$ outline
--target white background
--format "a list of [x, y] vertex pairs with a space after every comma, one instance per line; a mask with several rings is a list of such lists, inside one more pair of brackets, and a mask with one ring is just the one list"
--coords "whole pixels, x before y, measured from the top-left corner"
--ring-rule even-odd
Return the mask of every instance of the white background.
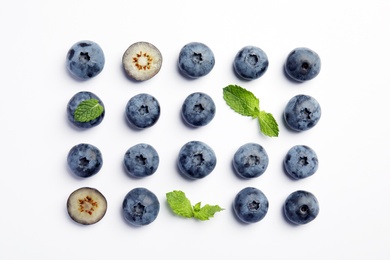
[[[1, 118], [0, 153], [0, 259], [247, 259], [389, 259], [390, 201], [388, 101], [390, 47], [390, 2], [386, 0], [311, 1], [307, 0], [253, 1], [172, 1], [113, 1], [68, 0], [64, 1], [19, 1], [4, 2], [0, 10], [1, 54], [0, 70], [1, 76], [0, 112]], [[248, 89], [261, 99], [261, 108], [275, 115], [280, 127], [280, 137], [271, 139], [260, 134], [257, 122], [234, 113], [222, 100], [222, 88], [230, 84], [237, 84]], [[158, 75], [146, 82], [134, 83], [124, 76], [120, 59], [128, 46], [136, 41], [149, 41], [159, 48], [163, 56], [163, 66]], [[78, 40], [94, 40], [104, 49], [106, 63], [102, 73], [89, 81], [81, 82], [71, 77], [64, 66], [67, 50]], [[108, 214], [98, 223], [91, 226], [79, 226], [69, 218], [66, 211], [66, 199], [72, 191], [83, 186], [97, 187], [108, 199]], [[213, 173], [203, 180], [188, 181], [179, 174], [175, 164], [179, 148], [189, 140], [200, 140], [209, 144], [216, 152], [218, 163]], [[105, 118], [98, 127], [84, 131], [75, 130], [66, 119], [66, 106], [71, 96], [82, 90], [92, 91], [102, 99], [106, 108]], [[148, 226], [136, 228], [126, 223], [121, 214], [121, 204], [126, 193], [136, 187], [147, 187], [158, 196], [161, 206], [158, 218]], [[282, 113], [287, 101], [296, 94], [310, 94], [320, 102], [323, 114], [315, 128], [303, 133], [290, 132], [283, 122]], [[190, 41], [204, 42], [215, 52], [216, 64], [210, 75], [196, 80], [186, 80], [177, 71], [177, 59], [180, 48]], [[283, 74], [283, 62], [292, 48], [304, 46], [315, 50], [322, 58], [322, 69], [317, 79], [301, 84], [292, 83]], [[232, 157], [237, 148], [247, 142], [259, 142], [267, 151], [270, 161], [267, 171], [258, 179], [242, 180], [235, 175], [231, 166]], [[231, 206], [236, 192], [247, 186], [255, 186], [265, 193], [270, 203], [268, 214], [262, 221], [251, 225], [242, 225], [234, 216]], [[124, 119], [124, 106], [132, 96], [142, 92], [152, 94], [159, 100], [162, 111], [158, 123], [149, 129], [138, 131], [129, 128]], [[160, 156], [160, 165], [155, 175], [139, 180], [129, 178], [123, 170], [122, 161], [125, 150], [140, 141], [154, 145]], [[291, 226], [283, 217], [282, 206], [286, 197], [298, 188], [314, 192], [320, 202], [320, 215], [312, 222], [303, 226]], [[74, 178], [66, 166], [66, 156], [71, 147], [81, 141], [96, 145], [102, 151], [104, 163], [101, 171], [93, 177], [83, 180]], [[192, 201], [219, 205], [227, 209], [206, 222], [180, 218], [172, 214], [165, 201], [165, 193], [175, 189], [183, 190]], [[190, 129], [184, 125], [180, 116], [180, 107], [186, 96], [195, 91], [207, 92], [217, 104], [217, 113], [213, 121], [204, 128]], [[288, 149], [297, 144], [307, 144], [317, 152], [320, 163], [317, 173], [308, 179], [293, 182], [283, 171], [282, 161]], [[268, 70], [260, 79], [249, 82], [238, 79], [232, 71], [232, 62], [237, 51], [248, 44], [258, 46], [266, 52], [270, 62]]]

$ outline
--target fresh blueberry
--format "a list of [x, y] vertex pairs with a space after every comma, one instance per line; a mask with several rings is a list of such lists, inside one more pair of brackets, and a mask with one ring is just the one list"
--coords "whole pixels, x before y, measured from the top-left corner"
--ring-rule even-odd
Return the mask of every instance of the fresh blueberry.
[[266, 170], [268, 166], [269, 160], [268, 155], [265, 150], [261, 145], [254, 143], [248, 143], [243, 145], [238, 149], [234, 155], [233, 161], [233, 165], [235, 170], [238, 175], [244, 178], [253, 178], [258, 177], [263, 174]]
[[132, 97], [128, 102], [126, 106], [126, 117], [129, 123], [133, 125], [138, 128], [144, 129], [153, 126], [157, 122], [160, 116], [160, 105], [157, 99], [150, 95], [145, 93], [141, 93]]
[[209, 47], [202, 43], [198, 42], [192, 42], [185, 45], [181, 50], [179, 54], [178, 65], [181, 72], [186, 76], [192, 78], [198, 78], [207, 75], [213, 68], [215, 63], [215, 59], [214, 55], [212, 51]]
[[291, 223], [299, 225], [302, 224], [306, 224], [312, 221], [316, 218], [319, 213], [319, 204], [316, 198], [312, 193], [303, 190], [299, 190], [290, 194], [287, 198], [284, 204], [284, 212], [286, 217]]
[[71, 74], [77, 78], [84, 80], [89, 79], [98, 75], [103, 69], [105, 63], [105, 59], [103, 51], [100, 46], [96, 43], [92, 41], [81, 41], [74, 44], [70, 49], [67, 54], [66, 60], [66, 64], [67, 68]]
[[138, 178], [146, 177], [152, 175], [157, 170], [159, 163], [159, 156], [156, 150], [151, 145], [143, 143], [139, 143], [129, 148], [126, 152], [124, 158], [124, 163], [126, 171], [130, 176]]
[[98, 148], [90, 144], [81, 143], [71, 148], [68, 154], [67, 158], [67, 162], [69, 167], [74, 174], [80, 177], [85, 178], [90, 177], [94, 175], [99, 172], [103, 164], [102, 154]]
[[205, 177], [211, 173], [214, 169], [217, 161], [216, 156], [214, 152], [211, 147], [204, 143], [200, 141], [191, 141], [183, 145], [179, 153], [177, 164], [180, 171], [183, 175], [191, 179], [200, 179]]
[[135, 188], [128, 192], [124, 199], [122, 206], [124, 218], [131, 224], [137, 226], [144, 226], [149, 224], [153, 222], [157, 217], [159, 213], [160, 208], [160, 204], [158, 199], [156, 195], [148, 189], [139, 187], [141, 188]]
[[[98, 96], [91, 92], [86, 91], [82, 91], [75, 94], [70, 100], [67, 105], [67, 116], [70, 122], [75, 126], [79, 128], [91, 128], [100, 124], [102, 121], [104, 117], [105, 113], [104, 105], [100, 98]], [[98, 102], [103, 108], [103, 112], [96, 118], [92, 120], [84, 122], [82, 122], [75, 120], [75, 113], [76, 109], [80, 104], [81, 102], [92, 99], [98, 100]]]
[[321, 117], [321, 108], [317, 100], [309, 95], [305, 95], [301, 94], [302, 95], [297, 95], [290, 99], [286, 106], [284, 110], [284, 117], [287, 124], [290, 128], [296, 131], [305, 131], [310, 129], [317, 124]]
[[215, 103], [212, 98], [208, 95], [204, 93], [197, 92], [189, 95], [185, 100], [182, 106], [182, 116], [187, 123], [193, 127], [197, 127], [204, 126], [211, 122], [215, 115], [216, 109]]
[[246, 80], [253, 80], [259, 78], [267, 71], [269, 63], [268, 58], [265, 52], [261, 49], [257, 47], [253, 46], [245, 46], [236, 54], [233, 65], [234, 69], [238, 76]]
[[233, 208], [235, 213], [239, 220], [245, 223], [254, 223], [258, 222], [264, 218], [268, 211], [269, 205], [268, 199], [262, 191], [256, 188], [252, 187], [246, 187], [237, 193], [233, 203]]
[[308, 146], [302, 145], [296, 145], [291, 148], [287, 153], [284, 159], [284, 166], [286, 173], [294, 179], [301, 179], [306, 178], [312, 175], [317, 171], [318, 167], [318, 159], [316, 154], [314, 150]]
[[285, 63], [285, 71], [288, 76], [295, 81], [302, 82], [310, 80], [314, 78], [319, 74], [321, 67], [321, 62], [320, 58], [318, 54], [312, 50], [308, 48], [301, 47], [295, 49], [290, 52]]

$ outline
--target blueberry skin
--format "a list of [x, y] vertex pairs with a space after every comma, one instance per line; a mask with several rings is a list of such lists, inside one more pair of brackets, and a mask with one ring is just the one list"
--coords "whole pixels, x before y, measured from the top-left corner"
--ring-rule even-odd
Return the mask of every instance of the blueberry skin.
[[268, 58], [265, 52], [261, 49], [257, 47], [253, 46], [244, 46], [236, 55], [233, 64], [234, 69], [238, 76], [246, 80], [252, 80], [260, 78], [263, 74], [267, 71], [269, 63]]
[[143, 143], [139, 143], [129, 148], [126, 152], [124, 158], [124, 163], [126, 171], [131, 177], [141, 178], [149, 176], [156, 172], [159, 165], [159, 156], [156, 150], [151, 145]]
[[196, 127], [200, 127], [209, 124], [214, 117], [216, 112], [216, 106], [212, 98], [208, 95], [200, 92], [196, 92], [191, 94], [184, 100], [181, 111], [182, 116], [186, 123], [187, 123], [191, 126]]
[[133, 225], [138, 226], [144, 226], [149, 224], [153, 222], [157, 217], [159, 213], [160, 207], [160, 203], [157, 197], [154, 193], [149, 190], [145, 188], [139, 187], [140, 188], [135, 188], [128, 192], [125, 197], [122, 205], [123, 215], [127, 222]]
[[[100, 124], [104, 118], [105, 112], [105, 110], [104, 105], [102, 101], [98, 96], [91, 92], [86, 91], [82, 91], [75, 94], [69, 101], [67, 105], [67, 116], [69, 121], [75, 126], [79, 128], [88, 129], [96, 126]], [[95, 119], [87, 122], [79, 122], [74, 120], [74, 114], [76, 109], [81, 102], [90, 99], [95, 99], [99, 101], [99, 104], [103, 106], [103, 111], [101, 115]]]
[[292, 129], [299, 132], [308, 130], [312, 128], [317, 124], [321, 117], [321, 108], [317, 100], [309, 95], [305, 95], [301, 94], [302, 95], [297, 95], [290, 99], [286, 106], [284, 110], [284, 118], [288, 126]]
[[87, 178], [92, 176], [99, 172], [103, 164], [103, 159], [100, 150], [96, 147], [90, 144], [85, 143], [81, 143], [71, 148], [68, 154], [67, 158], [67, 162], [69, 167], [74, 174], [78, 176], [83, 178]]
[[200, 179], [205, 177], [209, 175], [214, 169], [217, 163], [217, 159], [215, 154], [211, 147], [204, 143], [200, 141], [191, 141], [183, 145], [179, 153], [177, 164], [180, 171], [185, 177], [192, 179]]
[[128, 102], [126, 106], [126, 117], [129, 123], [130, 123], [136, 127], [142, 129], [150, 127], [154, 125], [158, 120], [160, 116], [161, 111], [159, 102], [156, 98], [150, 95], [145, 93], [141, 93], [132, 97]]
[[214, 54], [210, 48], [206, 45], [202, 43], [198, 42], [192, 42], [183, 46], [179, 54], [178, 65], [180, 71], [186, 76], [190, 78], [197, 78], [202, 77], [210, 73], [213, 68], [215, 64], [215, 59]]
[[261, 145], [254, 143], [248, 143], [243, 145], [238, 149], [234, 155], [233, 160], [233, 165], [236, 172], [240, 177], [247, 178], [254, 178], [258, 177], [263, 174], [266, 170], [268, 166], [269, 160], [268, 155], [265, 149]]
[[302, 145], [296, 145], [289, 149], [285, 157], [283, 162], [286, 173], [294, 179], [296, 180], [306, 178], [312, 175], [317, 171], [318, 167], [318, 158], [314, 150], [308, 146]]
[[264, 193], [260, 190], [256, 188], [252, 187], [246, 187], [237, 193], [233, 203], [233, 209], [236, 215], [239, 220], [245, 223], [254, 223], [258, 222], [264, 218], [268, 212], [269, 204], [268, 200]]
[[320, 73], [321, 67], [321, 60], [318, 54], [312, 50], [304, 47], [299, 47], [301, 48], [296, 48], [290, 52], [287, 58], [284, 66], [286, 74], [292, 79], [298, 82], [302, 82], [310, 80], [316, 77]]
[[319, 212], [319, 204], [317, 198], [311, 193], [307, 191], [299, 190], [290, 194], [287, 198], [284, 204], [283, 210], [287, 220], [294, 224], [299, 225], [306, 224], [314, 220], [318, 216]]
[[105, 57], [103, 51], [100, 46], [96, 43], [92, 41], [81, 41], [74, 44], [69, 50], [67, 54], [66, 60], [66, 64], [67, 68], [72, 75], [79, 79], [86, 80], [92, 78], [96, 76], [103, 70], [105, 62]]

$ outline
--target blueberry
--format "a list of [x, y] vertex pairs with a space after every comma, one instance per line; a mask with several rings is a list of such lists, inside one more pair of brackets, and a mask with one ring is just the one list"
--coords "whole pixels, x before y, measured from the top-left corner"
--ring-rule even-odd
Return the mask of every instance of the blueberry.
[[197, 127], [204, 126], [211, 122], [215, 115], [216, 109], [215, 103], [212, 98], [208, 95], [204, 93], [197, 92], [191, 94], [187, 97], [183, 103], [181, 112], [182, 116], [187, 123], [193, 127]]
[[71, 74], [77, 78], [84, 80], [89, 79], [98, 75], [103, 69], [105, 63], [105, 59], [103, 51], [100, 46], [96, 43], [92, 41], [81, 41], [74, 44], [70, 49], [67, 54], [66, 60], [66, 64], [67, 68]]
[[159, 156], [156, 150], [151, 145], [143, 143], [139, 143], [129, 148], [126, 152], [124, 158], [124, 163], [126, 171], [130, 176], [138, 178], [146, 177], [152, 175], [157, 170], [159, 163]]
[[212, 51], [209, 47], [202, 43], [198, 42], [192, 42], [185, 45], [181, 50], [179, 54], [178, 65], [181, 72], [186, 76], [190, 78], [198, 78], [207, 75], [213, 68], [215, 64], [215, 59], [214, 55]]
[[288, 221], [294, 224], [300, 225], [301, 224], [306, 224], [312, 221], [316, 218], [319, 213], [319, 204], [316, 198], [312, 193], [303, 190], [299, 190], [290, 194], [287, 198], [284, 204], [284, 213]]
[[319, 74], [321, 67], [321, 62], [320, 58], [318, 54], [312, 50], [308, 48], [301, 47], [295, 49], [290, 52], [285, 63], [285, 71], [288, 76], [292, 79], [298, 82], [302, 82], [310, 80], [314, 78]]
[[318, 167], [318, 159], [316, 154], [314, 150], [308, 146], [302, 145], [296, 145], [291, 148], [287, 153], [283, 161], [285, 170], [289, 176], [290, 176], [294, 179], [301, 179], [306, 178], [312, 175], [317, 171]]
[[243, 145], [238, 149], [234, 155], [233, 161], [233, 165], [235, 170], [238, 175], [244, 178], [253, 178], [258, 177], [264, 173], [267, 169], [269, 160], [268, 155], [265, 150], [261, 145], [254, 143], [248, 143]]
[[269, 63], [268, 58], [265, 52], [261, 49], [257, 47], [253, 46], [245, 46], [236, 54], [233, 65], [234, 69], [238, 76], [246, 80], [253, 80], [259, 78], [267, 71]]
[[103, 162], [102, 155], [99, 149], [93, 145], [84, 143], [80, 143], [80, 144], [73, 146], [70, 150], [67, 157], [67, 162], [69, 167], [74, 174], [80, 177], [85, 178], [90, 177], [94, 175], [99, 172], [102, 166]]
[[252, 187], [246, 187], [237, 193], [233, 203], [233, 209], [235, 213], [239, 220], [245, 223], [254, 223], [258, 222], [264, 218], [268, 212], [269, 204], [268, 200], [264, 193], [260, 190], [256, 188]]
[[145, 93], [141, 93], [132, 97], [128, 102], [126, 106], [126, 117], [129, 123], [133, 125], [138, 128], [144, 129], [153, 126], [157, 122], [160, 116], [160, 105], [157, 99], [150, 95]]
[[159, 213], [160, 208], [160, 204], [158, 199], [156, 195], [148, 189], [139, 187], [141, 188], [135, 188], [128, 192], [125, 197], [122, 206], [124, 218], [131, 224], [137, 226], [144, 226], [149, 224], [153, 222], [157, 217]]
[[297, 95], [290, 99], [286, 106], [284, 110], [284, 117], [287, 124], [290, 128], [296, 131], [305, 131], [310, 129], [316, 125], [320, 119], [321, 115], [321, 108], [317, 100], [310, 96], [301, 94], [302, 95]]
[[[91, 92], [86, 91], [82, 91], [75, 94], [70, 100], [67, 105], [67, 116], [70, 122], [75, 126], [79, 128], [83, 128], [86, 129], [94, 127], [100, 124], [102, 121], [104, 117], [105, 113], [104, 105], [100, 98], [98, 96]], [[75, 120], [75, 113], [76, 109], [80, 104], [82, 102], [90, 99], [94, 99], [98, 100], [99, 104], [103, 107], [103, 111], [100, 115], [100, 116], [92, 120], [85, 122], [80, 122]]]
[[217, 161], [216, 156], [214, 152], [211, 147], [204, 143], [200, 141], [191, 141], [183, 145], [179, 153], [177, 164], [180, 171], [184, 176], [193, 179], [200, 179], [205, 177], [211, 173], [214, 169]]

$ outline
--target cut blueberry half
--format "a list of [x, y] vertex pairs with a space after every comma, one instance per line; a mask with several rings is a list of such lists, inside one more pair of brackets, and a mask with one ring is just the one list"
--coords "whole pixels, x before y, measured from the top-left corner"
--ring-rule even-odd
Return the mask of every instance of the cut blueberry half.
[[86, 80], [96, 76], [104, 69], [105, 59], [103, 51], [100, 46], [96, 43], [92, 41], [81, 41], [74, 44], [69, 50], [67, 54], [66, 61], [66, 65], [69, 72], [74, 76], [79, 79]]
[[123, 214], [125, 219], [131, 224], [137, 226], [144, 226], [149, 224], [153, 222], [157, 217], [159, 213], [160, 208], [160, 204], [158, 199], [156, 195], [148, 189], [139, 187], [141, 188], [135, 188], [128, 192], [125, 197], [122, 206]]
[[296, 145], [289, 149], [285, 157], [283, 162], [286, 173], [294, 179], [301, 179], [306, 178], [312, 175], [317, 171], [318, 167], [318, 159], [317, 155], [313, 149], [305, 145]]
[[268, 200], [264, 193], [260, 190], [256, 188], [252, 187], [246, 187], [238, 192], [233, 202], [233, 209], [236, 215], [239, 220], [245, 223], [254, 223], [258, 222], [264, 218], [268, 212], [269, 204]]
[[321, 108], [317, 100], [311, 96], [307, 95], [300, 94], [295, 96], [289, 100], [284, 110], [284, 118], [288, 126], [292, 129], [299, 132], [308, 130], [314, 127], [319, 121], [321, 117]]
[[179, 54], [178, 65], [180, 72], [184, 75], [190, 78], [197, 78], [202, 77], [210, 73], [213, 68], [215, 64], [215, 59], [214, 54], [208, 46], [203, 43], [197, 42], [191, 42], [182, 47]]
[[233, 65], [234, 69], [238, 76], [246, 80], [252, 80], [260, 78], [263, 74], [267, 71], [269, 63], [268, 58], [265, 52], [261, 49], [257, 47], [253, 46], [245, 46], [236, 54]]
[[130, 123], [136, 127], [142, 129], [150, 127], [154, 125], [158, 120], [160, 116], [160, 105], [157, 99], [150, 95], [145, 93], [141, 93], [132, 97], [128, 102], [126, 106], [126, 117], [129, 123]]
[[196, 92], [191, 94], [184, 100], [181, 111], [182, 116], [186, 123], [187, 123], [191, 126], [196, 127], [200, 127], [209, 124], [214, 117], [216, 112], [216, 107], [214, 102], [212, 98], [208, 95], [200, 92]]
[[139, 81], [143, 81], [148, 80], [155, 76], [160, 70], [162, 66], [163, 57], [161, 53], [157, 47], [150, 43], [146, 42], [137, 42], [130, 45], [123, 55], [122, 59], [122, 63], [125, 71], [128, 76], [133, 79]]
[[80, 224], [85, 225], [89, 225], [94, 224], [100, 221], [104, 217], [107, 210], [107, 202], [105, 197], [101, 192], [94, 188], [87, 187], [83, 187], [76, 190], [72, 192], [68, 198], [67, 203], [67, 211], [72, 220]]
[[95, 94], [91, 92], [87, 91], [82, 91], [75, 94], [69, 101], [67, 105], [67, 117], [70, 123], [78, 128], [87, 129], [94, 127], [100, 124], [104, 118], [105, 114], [105, 108], [103, 103], [101, 99]]
[[216, 156], [214, 152], [210, 146], [200, 141], [191, 141], [182, 146], [179, 152], [177, 163], [179, 169], [182, 174], [186, 177], [192, 179], [200, 179], [205, 177], [209, 175], [214, 169], [216, 165], [217, 161]]
[[301, 190], [297, 190], [289, 195], [286, 200], [283, 207], [285, 216], [286, 216], [287, 220], [294, 224], [299, 225], [306, 224], [314, 220], [318, 216], [319, 212], [319, 204], [317, 198], [311, 193], [307, 191]]
[[139, 143], [129, 148], [126, 152], [124, 158], [124, 163], [126, 171], [130, 176], [138, 178], [146, 177], [151, 175], [155, 173], [158, 167], [159, 163], [159, 156], [156, 150], [151, 145], [143, 143]]
[[103, 164], [103, 160], [102, 155], [99, 149], [93, 145], [84, 143], [80, 143], [80, 144], [73, 146], [70, 150], [67, 157], [67, 162], [70, 169], [75, 175], [79, 177], [86, 178], [93, 176], [99, 172]]
[[321, 60], [318, 54], [312, 50], [308, 48], [302, 47], [298, 47], [300, 48], [296, 48], [289, 53], [284, 66], [286, 74], [292, 79], [298, 82], [302, 82], [310, 80], [316, 77], [320, 73], [321, 67]]
[[256, 143], [248, 143], [243, 145], [238, 149], [234, 155], [233, 161], [233, 165], [235, 170], [238, 175], [244, 178], [254, 178], [258, 177], [263, 174], [266, 170], [268, 166], [269, 160], [268, 155], [264, 148], [260, 145]]

